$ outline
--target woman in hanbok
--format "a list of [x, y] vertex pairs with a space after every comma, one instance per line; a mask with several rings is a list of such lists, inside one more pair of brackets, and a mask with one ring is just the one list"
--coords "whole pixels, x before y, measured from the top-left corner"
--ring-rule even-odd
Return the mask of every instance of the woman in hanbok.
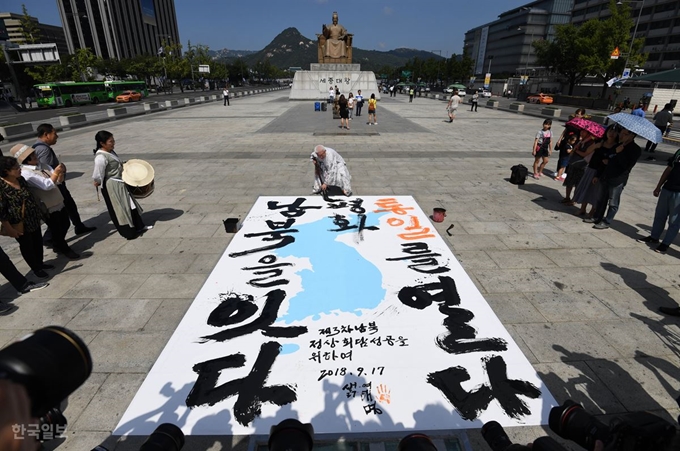
[[141, 217], [142, 210], [138, 202], [131, 195], [122, 179], [123, 167], [123, 162], [114, 150], [115, 140], [109, 131], [99, 131], [95, 136], [97, 148], [94, 163], [93, 182], [95, 187], [100, 187], [109, 213], [112, 221], [120, 235], [129, 240], [137, 238], [153, 226], [145, 226]]
[[334, 149], [326, 147], [322, 145], [317, 145], [311, 155], [311, 159], [315, 166], [315, 173], [313, 191], [316, 194], [326, 190], [328, 186], [338, 186], [346, 196], [350, 196], [352, 192], [351, 187], [351, 176], [344, 160]]

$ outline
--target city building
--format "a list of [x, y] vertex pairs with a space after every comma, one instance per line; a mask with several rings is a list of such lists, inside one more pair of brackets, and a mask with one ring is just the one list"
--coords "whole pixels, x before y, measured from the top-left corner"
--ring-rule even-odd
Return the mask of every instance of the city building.
[[69, 50], [74, 53], [76, 49], [89, 48], [97, 55], [105, 59], [121, 59], [130, 58], [140, 55], [156, 55], [164, 42], [176, 44], [180, 42], [179, 37], [174, 0], [57, 0], [59, 11], [64, 28]]
[[497, 20], [474, 28], [465, 33], [464, 49], [475, 62], [474, 69], [474, 75], [481, 75], [488, 72], [494, 74], [503, 74], [509, 76], [530, 73], [536, 67], [536, 57], [532, 44], [536, 40], [555, 38], [555, 25], [569, 23], [571, 19], [571, 12], [574, 5], [574, 0], [537, 0], [521, 7], [515, 8], [501, 14]]
[[[646, 72], [651, 73], [680, 67], [680, 2], [676, 0], [623, 0], [618, 3], [628, 3], [632, 10], [632, 16], [636, 24], [630, 32], [637, 37], [645, 37], [645, 44], [642, 51], [648, 54], [648, 58], [642, 69]], [[578, 26], [591, 19], [604, 19], [610, 16], [609, 5], [609, 0], [575, 0], [572, 16], [572, 23]], [[630, 49], [620, 49], [625, 55]]]
[[[49, 25], [40, 23], [36, 17], [29, 16], [30, 20], [35, 23], [40, 35], [35, 37], [35, 43], [55, 43], [60, 54], [61, 55], [69, 54], [69, 50], [66, 40], [63, 28], [58, 26]], [[23, 14], [19, 14], [7, 12], [0, 12], [0, 22], [3, 22], [8, 35], [8, 40], [13, 43], [19, 45], [33, 43], [26, 41], [24, 35], [24, 31], [21, 22], [23, 18]]]

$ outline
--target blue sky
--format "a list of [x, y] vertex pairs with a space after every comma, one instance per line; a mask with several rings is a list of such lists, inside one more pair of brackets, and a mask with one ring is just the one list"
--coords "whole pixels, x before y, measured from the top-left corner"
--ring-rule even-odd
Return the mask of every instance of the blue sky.
[[[467, 30], [496, 19], [500, 13], [531, 2], [528, 0], [427, 0], [421, 1], [403, 0], [180, 0], [175, 0], [180, 36], [183, 46], [190, 40], [192, 44], [204, 44], [215, 50], [225, 48], [236, 50], [261, 50], [279, 33], [289, 27], [295, 27], [307, 38], [314, 39], [324, 23], [330, 23], [333, 10], [339, 13], [339, 21], [354, 37], [354, 46], [362, 49], [386, 51], [402, 47], [429, 51], [441, 49], [442, 56], [462, 53], [464, 34]], [[46, 24], [61, 25], [56, 0], [2, 0], [2, 11], [21, 13], [21, 3], [25, 4], [30, 14]]]

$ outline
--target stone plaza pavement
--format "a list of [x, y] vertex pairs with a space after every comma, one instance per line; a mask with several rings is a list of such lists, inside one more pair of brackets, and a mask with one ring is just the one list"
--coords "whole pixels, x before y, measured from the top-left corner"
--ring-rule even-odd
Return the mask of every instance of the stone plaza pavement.
[[[307, 195], [311, 193], [312, 169], [308, 156], [316, 143], [337, 149], [348, 162], [356, 195], [412, 195], [426, 212], [438, 206], [447, 209], [448, 220], [435, 226], [560, 404], [568, 397], [584, 404], [588, 411], [609, 416], [628, 411], [648, 410], [672, 419], [680, 413], [674, 398], [680, 393], [680, 319], [660, 315], [656, 309], [680, 299], [680, 248], [673, 246], [665, 256], [633, 239], [650, 231], [656, 200], [651, 194], [673, 146], [659, 145], [656, 162], [639, 161], [622, 196], [621, 208], [611, 230], [594, 230], [574, 215], [576, 208], [559, 204], [564, 188], [548, 176], [520, 187], [508, 183], [511, 165], [532, 166], [531, 145], [543, 119], [483, 108], [475, 114], [462, 108], [453, 124], [446, 123], [445, 101], [383, 97], [378, 108], [378, 126], [366, 126], [367, 113], [351, 122], [351, 131], [340, 130], [329, 112], [313, 112], [313, 102], [288, 102], [286, 90], [234, 100], [229, 108], [215, 102], [61, 133], [55, 149], [69, 169], [68, 185], [87, 223], [99, 227], [93, 234], [69, 238], [73, 249], [89, 256], [70, 262], [46, 249], [46, 262], [57, 266], [48, 288], [19, 297], [4, 279], [0, 298], [17, 306], [9, 316], [0, 316], [0, 347], [37, 328], [57, 323], [76, 331], [90, 346], [95, 370], [84, 386], [71, 396], [65, 413], [69, 420], [68, 438], [47, 444], [49, 449], [86, 451], [101, 443], [110, 450], [136, 450], [141, 438], [118, 439], [109, 435], [230, 240], [221, 222], [228, 217], [244, 218], [259, 195]], [[150, 162], [156, 170], [155, 194], [142, 201], [145, 221], [155, 227], [138, 240], [127, 241], [115, 233], [103, 201], [98, 202], [91, 180], [95, 133], [102, 128], [114, 133], [117, 151], [124, 159], [141, 158]], [[249, 441], [241, 437], [190, 437], [184, 449], [246, 449]], [[547, 427], [509, 428], [511, 438], [522, 444], [549, 432]], [[13, 239], [0, 237], [0, 244], [24, 274], [29, 272]], [[488, 449], [477, 430], [470, 430], [465, 443], [473, 449]], [[563, 123], [555, 122], [554, 131], [559, 135]], [[455, 224], [450, 237], [444, 230]]]

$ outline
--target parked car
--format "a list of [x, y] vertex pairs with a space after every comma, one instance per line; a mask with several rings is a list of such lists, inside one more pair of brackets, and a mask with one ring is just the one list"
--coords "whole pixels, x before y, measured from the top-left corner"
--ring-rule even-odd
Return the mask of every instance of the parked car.
[[481, 96], [485, 98], [489, 98], [493, 96], [492, 95], [490, 91], [484, 90], [480, 93]]
[[458, 94], [461, 98], [465, 97], [466, 93], [465, 90], [465, 86], [460, 84], [452, 84], [443, 90], [444, 93], [453, 93], [454, 90], [458, 90]]
[[121, 94], [116, 97], [116, 102], [122, 102], [127, 103], [131, 101], [140, 101], [142, 97], [142, 94], [138, 92], [134, 91], [123, 91]]
[[540, 94], [528, 96], [527, 98], [527, 102], [529, 103], [546, 104], [551, 104], [553, 103], [553, 99], [551, 96], [541, 93]]

